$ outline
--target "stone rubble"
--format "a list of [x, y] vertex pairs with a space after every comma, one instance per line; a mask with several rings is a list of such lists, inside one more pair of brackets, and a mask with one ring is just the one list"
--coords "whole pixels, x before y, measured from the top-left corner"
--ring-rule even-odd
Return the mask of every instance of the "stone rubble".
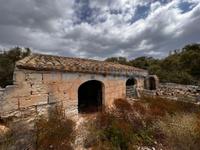
[[200, 88], [199, 86], [187, 85], [183, 85], [172, 83], [168, 83], [162, 84], [160, 83], [159, 87], [156, 91], [156, 95], [161, 96], [175, 98], [178, 100], [186, 101], [199, 102], [200, 100]]

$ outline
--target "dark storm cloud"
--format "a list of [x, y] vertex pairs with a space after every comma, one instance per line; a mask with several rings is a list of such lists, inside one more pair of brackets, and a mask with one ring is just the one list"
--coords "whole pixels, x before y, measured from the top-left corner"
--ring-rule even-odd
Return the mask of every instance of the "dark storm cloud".
[[48, 53], [57, 55], [61, 55], [102, 59], [113, 56], [125, 56], [129, 58], [137, 57], [142, 55], [158, 57], [165, 57], [169, 52], [171, 50], [179, 48], [189, 43], [200, 42], [200, 30], [199, 26], [200, 22], [200, 4], [199, 0], [166, 0], [158, 1], [154, 0], [150, 1], [142, 0], [71, 0], [0, 0], [0, 47], [6, 47], [18, 45], [33, 48], [37, 52]]

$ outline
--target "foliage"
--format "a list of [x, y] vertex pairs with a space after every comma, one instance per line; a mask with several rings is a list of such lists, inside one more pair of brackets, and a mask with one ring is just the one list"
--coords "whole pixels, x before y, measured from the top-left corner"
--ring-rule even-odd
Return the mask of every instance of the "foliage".
[[8, 51], [6, 51], [1, 54], [0, 55], [0, 85], [1, 87], [5, 87], [7, 85], [13, 84], [13, 75], [15, 64], [15, 62], [29, 55], [30, 55], [31, 51], [29, 48], [22, 49], [18, 47], [14, 47], [16, 48], [13, 48]]
[[[0, 131], [4, 131], [5, 133], [0, 132], [0, 149], [5, 150], [15, 149], [18, 150], [26, 149], [47, 150], [51, 149], [56, 150], [68, 150], [73, 149], [72, 146], [73, 143], [75, 138], [75, 130], [74, 132], [75, 123], [71, 120], [65, 117], [64, 114], [62, 107], [58, 106], [50, 109], [49, 116], [39, 116], [35, 118], [30, 118], [30, 116], [26, 118], [13, 120], [15, 118], [5, 119], [4, 120], [0, 125]], [[3, 126], [7, 127], [3, 130], [1, 130]]]
[[[89, 129], [90, 133], [87, 138], [86, 142], [87, 148], [91, 147], [94, 149], [115, 149], [124, 150], [131, 149], [129, 150], [136, 149], [138, 145], [139, 146], [145, 145], [146, 146], [150, 146], [155, 145], [154, 142], [154, 133], [155, 128], [153, 128], [152, 124], [147, 124], [143, 117], [141, 116], [136, 115], [136, 113], [134, 107], [138, 107], [137, 111], [138, 110], [140, 111], [144, 109], [142, 105], [138, 104], [133, 106], [134, 105], [131, 105], [126, 101], [122, 99], [119, 99], [114, 102], [115, 108], [114, 110], [111, 110], [98, 114], [95, 120], [89, 125]], [[91, 141], [88, 139], [93, 139], [93, 141], [89, 143], [88, 140]]]
[[65, 117], [63, 111], [62, 113], [62, 109], [58, 109], [61, 107], [56, 107], [51, 113], [48, 119], [44, 117], [40, 117], [36, 122], [36, 126], [37, 144], [37, 149], [40, 150], [45, 150], [49, 149], [62, 150], [69, 149], [67, 150], [73, 149], [72, 146], [72, 144], [75, 138], [74, 131], [74, 129], [75, 123], [71, 120]]
[[109, 57], [111, 58], [107, 58], [105, 61], [117, 63], [123, 64], [127, 64], [128, 63], [126, 58], [124, 57]]
[[85, 148], [98, 149], [107, 149], [126, 150], [130, 150], [137, 149], [144, 146], [150, 147], [154, 147], [157, 149], [184, 149], [183, 147], [190, 149], [198, 149], [200, 144], [199, 140], [200, 136], [200, 117], [198, 117], [200, 113], [200, 107], [196, 105], [182, 102], [164, 100], [166, 99], [146, 97], [141, 99], [140, 101], [134, 102], [130, 104], [126, 100], [120, 99], [114, 101], [114, 109], [110, 109], [98, 114], [95, 120], [89, 123], [88, 127], [89, 133], [86, 139], [85, 144]]
[[106, 61], [119, 62], [117, 63], [125, 64], [137, 67], [148, 70], [151, 74], [156, 74], [160, 78], [161, 82], [171, 82], [185, 84], [199, 84], [200, 78], [200, 44], [190, 44], [192, 45], [187, 45], [183, 48], [180, 50], [174, 50], [170, 55], [165, 58], [161, 59], [157, 59], [150, 57], [139, 57], [135, 59], [129, 61], [124, 58], [123, 59], [127, 61], [122, 61], [114, 57], [115, 58], [110, 58], [106, 59]]

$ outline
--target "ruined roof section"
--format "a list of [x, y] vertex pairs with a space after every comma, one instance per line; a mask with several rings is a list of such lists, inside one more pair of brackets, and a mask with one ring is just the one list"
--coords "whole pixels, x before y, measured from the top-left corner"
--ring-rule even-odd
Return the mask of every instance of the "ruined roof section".
[[16, 66], [20, 69], [24, 69], [42, 71], [54, 71], [73, 72], [92, 73], [97, 74], [101, 74], [120, 75], [140, 75], [145, 76], [148, 74], [146, 70], [141, 69], [129, 66], [108, 62], [95, 60], [78, 58], [64, 57], [48, 55], [37, 54], [33, 54], [17, 62]]

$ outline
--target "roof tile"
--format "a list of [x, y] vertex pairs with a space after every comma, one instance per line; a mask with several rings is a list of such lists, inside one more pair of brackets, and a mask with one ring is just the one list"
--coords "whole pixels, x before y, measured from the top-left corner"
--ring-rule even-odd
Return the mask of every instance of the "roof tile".
[[145, 70], [134, 67], [110, 62], [94, 60], [90, 59], [77, 58], [48, 55], [36, 54], [31, 54], [31, 55], [21, 60], [16, 63], [17, 68], [41, 71], [52, 71], [54, 70], [66, 72], [78, 72], [100, 74], [124, 75], [140, 75], [145, 76], [149, 73]]

